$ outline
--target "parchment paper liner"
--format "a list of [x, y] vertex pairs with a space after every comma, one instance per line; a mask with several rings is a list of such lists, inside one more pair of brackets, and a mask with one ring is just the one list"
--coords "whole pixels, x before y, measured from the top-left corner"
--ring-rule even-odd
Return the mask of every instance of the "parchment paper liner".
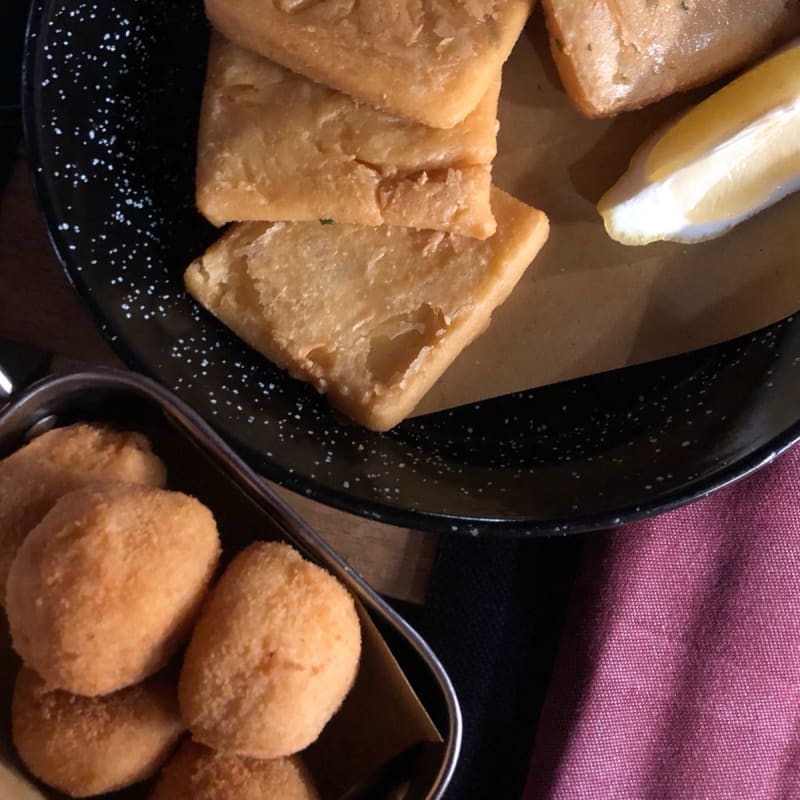
[[739, 336], [785, 318], [800, 308], [800, 194], [796, 194], [718, 239], [692, 246], [662, 243], [632, 248], [614, 243], [605, 232], [594, 204], [624, 171], [634, 150], [648, 135], [686, 107], [708, 95], [714, 86], [669, 99], [641, 111], [624, 114], [613, 120], [585, 120], [569, 105], [550, 58], [540, 9], [533, 16], [504, 69], [499, 113], [501, 125], [493, 179], [500, 187], [549, 214], [552, 227], [550, 239], [507, 302], [495, 313], [491, 328], [464, 352], [418, 406], [417, 415], [495, 396], [682, 353]]

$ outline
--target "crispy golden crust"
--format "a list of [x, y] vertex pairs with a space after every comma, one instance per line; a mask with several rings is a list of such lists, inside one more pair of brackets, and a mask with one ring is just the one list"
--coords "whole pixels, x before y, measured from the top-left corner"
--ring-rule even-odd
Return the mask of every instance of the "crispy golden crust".
[[318, 795], [310, 774], [298, 757], [281, 758], [265, 761], [216, 752], [194, 742], [187, 740], [166, 766], [149, 800], [318, 800]]
[[49, 785], [74, 797], [84, 797], [116, 790], [151, 777], [165, 761], [177, 743], [184, 729], [177, 708], [174, 676], [159, 674], [146, 682], [100, 698], [87, 698], [48, 688], [32, 670], [23, 668], [16, 681], [12, 707], [13, 740], [20, 756], [32, 773]]
[[401, 228], [291, 223], [243, 223], [233, 228], [187, 269], [184, 282], [192, 295], [243, 339], [295, 377], [312, 382], [338, 408], [368, 428], [387, 430], [409, 415], [425, 393], [466, 346], [487, 327], [495, 308], [504, 302], [546, 240], [549, 228], [546, 216], [495, 188], [492, 192], [492, 205], [498, 228], [494, 236], [483, 241], [442, 233]]
[[43, 434], [0, 462], [0, 603], [4, 602], [6, 581], [11, 564], [20, 545], [29, 531], [39, 522], [61, 496], [71, 490], [93, 483], [119, 481], [163, 488], [167, 473], [162, 462], [152, 451], [146, 438], [138, 433], [118, 432], [104, 426], [88, 424], [77, 424], [55, 429]]
[[105, 694], [139, 682], [163, 666], [188, 633], [218, 561], [221, 547], [212, 514], [199, 501], [176, 492], [117, 484], [79, 489], [62, 497], [22, 544], [10, 572], [7, 587], [7, 611], [13, 646], [26, 664], [37, 671], [51, 687], [91, 696]]
[[750, 62], [800, 31], [800, 4], [783, 0], [763, 0], [757, 3], [745, 3], [740, 0], [689, 0], [683, 3], [620, 0], [580, 3], [573, 0], [543, 0], [553, 55], [570, 99], [588, 117], [601, 117], [644, 106], [676, 92], [705, 84]]
[[341, 223], [376, 225], [388, 224], [449, 231], [484, 239], [496, 229], [490, 206], [491, 162], [496, 153], [499, 74], [476, 109], [460, 125], [448, 130], [435, 129], [375, 110], [341, 93], [316, 83], [236, 45], [213, 33], [198, 136], [197, 207], [213, 224], [250, 220], [315, 220], [332, 218]]
[[267, 3], [260, 0], [206, 0], [206, 11], [214, 27], [231, 40], [317, 82], [330, 86], [378, 109], [413, 119], [433, 127], [449, 128], [461, 122], [476, 107], [505, 62], [521, 32], [533, 5], [533, 0], [439, 0], [435, 3], [405, 2], [401, 0], [324, 0], [320, 3], [289, 0]]
[[237, 555], [213, 590], [196, 625], [184, 661], [179, 683], [179, 701], [182, 715], [195, 740], [220, 750], [258, 758], [274, 758], [298, 752], [315, 740], [351, 688], [360, 658], [360, 627], [353, 600], [343, 586], [324, 570], [310, 563], [286, 544], [256, 542]]

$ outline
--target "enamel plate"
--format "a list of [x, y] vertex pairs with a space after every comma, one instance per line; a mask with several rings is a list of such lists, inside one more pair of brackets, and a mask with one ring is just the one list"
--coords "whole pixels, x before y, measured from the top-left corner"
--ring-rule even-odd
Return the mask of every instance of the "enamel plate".
[[193, 186], [196, 129], [204, 71], [208, 31], [201, 4], [148, 0], [49, 0], [34, 7], [26, 52], [25, 113], [28, 143], [41, 201], [58, 257], [101, 329], [127, 364], [152, 376], [179, 395], [221, 432], [253, 466], [270, 478], [321, 501], [360, 514], [404, 526], [472, 534], [566, 532], [605, 527], [678, 505], [731, 481], [767, 462], [800, 436], [800, 320], [791, 319], [742, 339], [684, 356], [521, 393], [408, 421], [386, 435], [363, 430], [330, 410], [312, 388], [292, 380], [239, 341], [193, 302], [182, 289], [182, 271], [218, 234], [194, 211]]

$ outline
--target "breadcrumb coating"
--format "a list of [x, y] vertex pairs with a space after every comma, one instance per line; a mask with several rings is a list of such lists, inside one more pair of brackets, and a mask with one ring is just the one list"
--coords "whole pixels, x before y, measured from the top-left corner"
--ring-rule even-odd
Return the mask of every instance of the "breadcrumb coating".
[[104, 695], [139, 682], [163, 667], [188, 635], [220, 557], [220, 542], [212, 513], [197, 500], [181, 493], [122, 484], [80, 489], [63, 496], [24, 541], [11, 567], [7, 587], [7, 612], [14, 650], [53, 687], [88, 696]]
[[298, 757], [281, 758], [265, 761], [216, 752], [191, 741], [187, 740], [166, 766], [149, 800], [318, 800], [318, 794], [308, 771]]
[[60, 690], [49, 690], [43, 680], [31, 670], [23, 668], [17, 677], [12, 704], [13, 739], [20, 756], [32, 773], [49, 785], [74, 797], [86, 797], [119, 789], [153, 776], [172, 752], [184, 730], [177, 708], [174, 675], [160, 673], [143, 683], [103, 697], [91, 698], [74, 695]]
[[195, 628], [185, 657], [179, 683], [179, 703], [184, 720], [196, 740], [220, 750], [257, 758], [274, 758], [298, 752], [314, 741], [341, 704], [353, 684], [359, 662], [361, 642], [360, 626], [352, 597], [336, 579], [321, 568], [304, 560], [297, 551], [285, 544], [256, 542], [237, 555], [210, 595]]
[[18, 549], [28, 532], [37, 525], [59, 498], [68, 492], [89, 484], [120, 481], [155, 487], [164, 487], [166, 480], [166, 470], [162, 461], [152, 452], [149, 441], [142, 434], [117, 431], [102, 425], [77, 424], [51, 430], [39, 436], [0, 462], [0, 603], [4, 602], [7, 575]]

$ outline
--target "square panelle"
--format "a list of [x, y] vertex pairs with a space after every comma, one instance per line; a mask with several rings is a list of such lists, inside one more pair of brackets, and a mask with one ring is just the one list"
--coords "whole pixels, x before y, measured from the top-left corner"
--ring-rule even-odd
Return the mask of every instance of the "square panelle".
[[460, 123], [477, 106], [508, 57], [529, 16], [534, 0], [358, 0], [205, 0], [206, 12], [214, 27], [236, 43], [269, 58], [294, 71], [346, 93], [370, 105], [435, 127], [448, 128]]
[[551, 39], [551, 50], [566, 90], [576, 107], [589, 117], [602, 117], [645, 106], [678, 91], [705, 84], [750, 62], [800, 31], [800, 4], [791, 0], [760, 0], [753, 2], [738, 0], [698, 0], [659, 2], [655, 0], [542, 0]]
[[405, 418], [460, 352], [489, 325], [493, 310], [506, 299], [548, 237], [547, 216], [494, 188], [491, 199], [498, 227], [494, 237], [484, 240], [401, 227], [377, 227], [305, 222], [283, 223], [249, 222], [235, 225], [184, 273], [187, 289], [200, 303], [250, 345], [297, 378], [309, 381], [329, 398], [332, 404], [365, 426], [381, 431], [392, 427]]
[[496, 153], [499, 71], [476, 108], [459, 125], [447, 130], [437, 129], [375, 110], [342, 93], [312, 81], [236, 45], [215, 33], [212, 37], [199, 132], [197, 179], [197, 205], [213, 224], [250, 220], [291, 221], [332, 219], [339, 223], [375, 225], [387, 224], [447, 231], [478, 238], [491, 236], [496, 228], [490, 205], [491, 163]]

